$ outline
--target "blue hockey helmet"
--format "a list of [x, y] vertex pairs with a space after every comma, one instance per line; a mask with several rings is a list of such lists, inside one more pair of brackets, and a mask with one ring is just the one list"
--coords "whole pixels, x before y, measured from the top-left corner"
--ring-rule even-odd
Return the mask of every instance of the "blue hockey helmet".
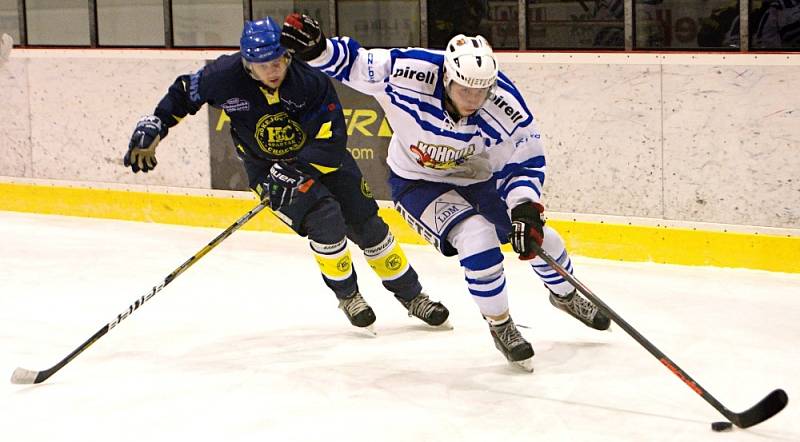
[[286, 49], [280, 46], [281, 28], [270, 16], [262, 19], [253, 21], [245, 21], [244, 27], [240, 41], [240, 52], [245, 61], [253, 63], [264, 63], [275, 59], [286, 53]]

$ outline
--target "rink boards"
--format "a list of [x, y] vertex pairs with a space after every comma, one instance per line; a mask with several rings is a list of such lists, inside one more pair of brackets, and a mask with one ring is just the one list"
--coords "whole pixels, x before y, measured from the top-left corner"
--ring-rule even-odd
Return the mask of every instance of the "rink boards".
[[[789, 229], [747, 228], [739, 226], [689, 223], [672, 223], [643, 219], [574, 215], [551, 213], [548, 223], [561, 233], [572, 254], [605, 259], [707, 266], [738, 267], [774, 271], [800, 273], [800, 238]], [[100, 188], [75, 185], [11, 182], [0, 183], [0, 210], [40, 213], [225, 228], [257, 203], [247, 192], [235, 192], [141, 187], [117, 185]], [[411, 229], [389, 203], [382, 203], [381, 213], [401, 242], [424, 245], [424, 240]], [[266, 209], [243, 229], [291, 233], [289, 229]]]
[[[503, 52], [498, 57], [503, 70], [515, 81], [535, 115], [546, 145], [548, 166], [543, 199], [550, 221], [564, 236], [574, 254], [612, 259], [753, 268], [800, 273], [800, 155], [800, 114], [794, 92], [800, 87], [800, 54], [561, 53]], [[134, 174], [120, 164], [135, 121], [152, 109], [178, 74], [195, 71], [225, 51], [143, 50], [19, 49], [0, 71], [0, 83], [6, 105], [0, 108], [0, 209], [221, 227], [227, 226], [255, 203], [245, 188], [241, 168], [231, 147], [226, 115], [208, 107], [172, 129], [158, 150], [159, 168], [148, 174]], [[391, 129], [373, 99], [338, 88], [348, 126], [349, 148], [379, 200], [387, 200], [385, 155]], [[422, 242], [386, 203], [383, 213], [402, 241]], [[289, 232], [278, 220], [266, 213], [254, 220], [249, 228]]]

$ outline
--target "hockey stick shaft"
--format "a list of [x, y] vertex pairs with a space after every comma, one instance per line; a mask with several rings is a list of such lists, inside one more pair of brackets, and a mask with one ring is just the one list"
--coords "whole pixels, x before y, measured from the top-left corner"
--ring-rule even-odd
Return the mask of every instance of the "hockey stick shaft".
[[538, 245], [534, 244], [534, 251], [554, 270], [593, 303], [621, 328], [656, 358], [669, 370], [731, 422], [741, 428], [746, 428], [757, 424], [773, 416], [783, 409], [789, 400], [786, 393], [780, 389], [773, 391], [753, 407], [741, 413], [732, 412], [703, 388], [688, 374], [599, 298], [585, 285], [572, 275], [550, 255]]
[[234, 223], [212, 240], [204, 247], [169, 274], [164, 280], [138, 299], [125, 310], [101, 328], [92, 336], [67, 356], [51, 368], [39, 372], [17, 367], [12, 375], [11, 382], [17, 384], [38, 384], [49, 378], [125, 319], [169, 284], [176, 278], [232, 234], [253, 218], [257, 214], [266, 207], [268, 201], [263, 201], [241, 217]]

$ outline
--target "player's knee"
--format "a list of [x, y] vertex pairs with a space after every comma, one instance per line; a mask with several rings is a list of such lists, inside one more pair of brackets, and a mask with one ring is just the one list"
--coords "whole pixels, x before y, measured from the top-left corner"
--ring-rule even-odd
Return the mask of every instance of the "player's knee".
[[390, 235], [388, 226], [381, 217], [376, 214], [359, 224], [347, 225], [348, 237], [362, 249], [373, 248], [385, 241]]
[[498, 246], [466, 257], [460, 258], [460, 263], [464, 269], [468, 279], [483, 280], [488, 280], [496, 278], [503, 273], [503, 266], [502, 264], [504, 257]]
[[459, 258], [463, 260], [465, 258], [492, 249], [497, 249], [498, 254], [500, 244], [493, 224], [481, 215], [474, 215], [465, 219], [452, 228], [447, 237], [448, 242], [454, 246], [458, 251]]
[[339, 204], [334, 198], [323, 198], [307, 213], [304, 219], [304, 227], [309, 239], [318, 243], [331, 244], [340, 241], [345, 237], [346, 229], [344, 218]]

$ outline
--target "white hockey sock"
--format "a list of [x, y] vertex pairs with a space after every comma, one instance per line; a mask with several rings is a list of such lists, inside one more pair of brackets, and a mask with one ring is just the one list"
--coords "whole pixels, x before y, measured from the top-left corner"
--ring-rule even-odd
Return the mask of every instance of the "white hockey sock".
[[480, 215], [476, 215], [468, 218], [454, 227], [448, 236], [448, 240], [458, 251], [459, 260], [464, 270], [469, 292], [478, 306], [481, 313], [485, 316], [500, 316], [508, 313], [508, 297], [502, 263], [503, 256], [500, 250], [494, 227], [490, 222]]
[[[575, 288], [538, 256], [529, 262], [534, 271], [544, 283], [549, 290], [555, 294], [562, 297], [572, 292]], [[556, 261], [572, 275], [573, 271], [571, 260], [566, 250], [562, 239], [558, 233], [552, 227], [544, 226], [544, 239], [542, 247], [547, 253], [556, 258]]]

